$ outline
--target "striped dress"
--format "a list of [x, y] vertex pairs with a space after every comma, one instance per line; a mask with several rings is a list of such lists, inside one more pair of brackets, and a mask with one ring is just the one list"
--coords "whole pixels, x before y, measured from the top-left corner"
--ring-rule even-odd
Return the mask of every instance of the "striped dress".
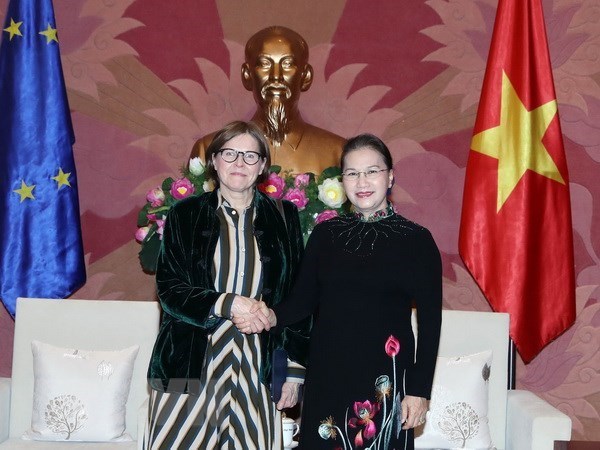
[[[260, 339], [258, 334], [247, 335], [240, 333], [230, 320], [226, 320], [209, 336], [201, 382], [204, 387], [199, 396], [189, 394], [167, 393], [152, 390], [150, 399], [149, 422], [146, 433], [144, 449], [212, 449], [227, 450], [252, 449], [261, 450], [282, 449], [281, 416], [271, 399], [269, 391], [259, 380], [259, 366], [261, 359]], [[221, 225], [219, 241], [215, 252], [213, 271], [216, 291], [228, 293], [222, 294], [215, 304], [212, 312], [217, 316], [229, 317], [229, 310], [234, 294], [255, 298], [262, 289], [261, 267], [257, 245], [253, 235], [254, 209], [252, 205], [240, 214], [219, 195], [219, 205], [217, 212]]]

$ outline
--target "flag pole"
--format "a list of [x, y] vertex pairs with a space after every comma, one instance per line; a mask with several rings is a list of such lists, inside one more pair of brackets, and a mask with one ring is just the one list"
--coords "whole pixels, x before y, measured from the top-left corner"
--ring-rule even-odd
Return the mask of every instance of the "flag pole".
[[516, 385], [516, 354], [517, 352], [515, 342], [509, 337], [508, 356], [508, 365], [507, 390], [514, 390]]

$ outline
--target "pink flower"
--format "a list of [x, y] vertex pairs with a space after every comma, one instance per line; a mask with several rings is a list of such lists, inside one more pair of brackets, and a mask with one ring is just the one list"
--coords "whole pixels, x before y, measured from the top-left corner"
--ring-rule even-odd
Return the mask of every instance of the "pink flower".
[[150, 226], [146, 226], [138, 228], [135, 234], [135, 239], [140, 243], [145, 239], [148, 234], [150, 230]]
[[285, 183], [284, 179], [280, 177], [275, 173], [271, 172], [268, 178], [265, 182], [259, 184], [258, 187], [259, 190], [264, 193], [268, 196], [272, 198], [278, 199], [282, 198], [284, 193]]
[[397, 355], [400, 350], [400, 342], [392, 335], [390, 335], [385, 344], [385, 350], [388, 356], [393, 357]]
[[157, 219], [157, 218], [156, 214], [147, 214], [146, 216], [147, 218], [150, 222], [158, 220]]
[[157, 234], [159, 235], [159, 239], [162, 240], [163, 236], [165, 220], [163, 215], [163, 219], [156, 220], [156, 223], [158, 227], [157, 230]]
[[357, 434], [355, 438], [355, 445], [361, 448], [364, 444], [363, 439], [370, 439], [374, 437], [376, 433], [376, 425], [372, 420], [379, 410], [379, 404], [377, 403], [372, 404], [368, 400], [364, 402], [354, 402], [354, 412], [357, 417], [356, 418], [352, 418], [348, 421], [348, 425], [353, 428], [364, 427]]
[[362, 433], [362, 430], [358, 430], [360, 431], [356, 434], [354, 441], [356, 447], [358, 448], [363, 446], [364, 444]]
[[147, 195], [146, 196], [146, 200], [150, 203], [152, 207], [158, 207], [164, 205], [165, 195], [163, 191], [159, 186], [148, 191]]
[[296, 188], [299, 188], [307, 186], [309, 184], [310, 178], [309, 174], [303, 173], [305, 174], [299, 174], [295, 176], [294, 180], [294, 184]]
[[177, 180], [172, 183], [170, 190], [171, 195], [176, 199], [182, 199], [188, 197], [194, 193], [195, 189], [191, 181], [184, 177]]
[[315, 219], [315, 223], [318, 224], [325, 221], [338, 216], [338, 212], [335, 210], [325, 210], [320, 213], [319, 213]]
[[309, 200], [306, 195], [305, 191], [297, 188], [292, 188], [287, 191], [283, 198], [286, 200], [290, 201], [296, 205], [299, 210], [303, 210], [307, 204]]

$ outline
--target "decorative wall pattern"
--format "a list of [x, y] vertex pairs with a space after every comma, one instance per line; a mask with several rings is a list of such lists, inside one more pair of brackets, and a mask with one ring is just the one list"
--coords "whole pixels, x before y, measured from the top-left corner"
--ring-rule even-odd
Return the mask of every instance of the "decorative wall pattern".
[[[264, 26], [281, 24], [300, 32], [309, 43], [316, 80], [301, 99], [301, 110], [307, 121], [345, 137], [367, 131], [383, 136], [394, 154], [396, 182], [392, 198], [405, 216], [430, 228], [444, 256], [444, 305], [446, 309], [489, 310], [489, 306], [458, 257], [457, 244], [465, 167], [495, 14], [497, 0], [430, 0], [422, 2], [379, 1], [376, 9], [369, 0], [292, 1], [236, 0], [181, 0], [173, 3], [160, 0], [54, 0], [63, 65], [77, 141], [74, 150], [77, 165], [88, 282], [73, 297], [144, 300], [154, 299], [154, 278], [143, 273], [137, 260], [138, 245], [133, 240], [138, 209], [144, 204], [145, 193], [167, 176], [174, 176], [186, 161], [194, 141], [235, 118], [249, 119], [254, 106], [251, 94], [244, 90], [239, 77], [244, 45], [249, 36]], [[517, 386], [537, 393], [573, 418], [573, 439], [600, 439], [600, 256], [600, 3], [596, 0], [543, 0], [546, 22], [571, 183], [577, 284], [577, 320], [574, 326], [545, 349], [530, 365], [518, 364]], [[3, 309], [0, 313], [0, 376], [10, 376], [13, 322]], [[0, 0], [0, 18], [3, 22], [8, 0]]]

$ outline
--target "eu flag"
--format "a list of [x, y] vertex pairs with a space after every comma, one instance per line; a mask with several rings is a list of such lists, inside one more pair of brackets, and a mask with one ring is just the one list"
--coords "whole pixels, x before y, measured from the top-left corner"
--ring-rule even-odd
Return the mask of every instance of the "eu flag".
[[0, 297], [10, 314], [14, 316], [17, 297], [65, 298], [85, 282], [85, 275], [77, 189], [77, 181], [72, 148], [74, 137], [62, 71], [54, 13], [51, 0], [10, 0], [3, 29], [0, 51]]

